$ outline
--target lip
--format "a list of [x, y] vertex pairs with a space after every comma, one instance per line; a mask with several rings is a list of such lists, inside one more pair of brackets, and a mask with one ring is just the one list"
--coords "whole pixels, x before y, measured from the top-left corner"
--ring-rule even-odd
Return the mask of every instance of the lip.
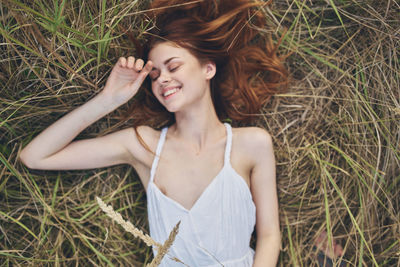
[[[168, 99], [177, 93], [181, 90], [181, 86], [169, 86], [167, 87], [166, 87], [162, 89], [161, 94], [164, 99]], [[174, 90], [172, 89], [177, 89], [177, 91], [169, 95], [165, 96], [163, 95], [167, 92], [171, 90]]]

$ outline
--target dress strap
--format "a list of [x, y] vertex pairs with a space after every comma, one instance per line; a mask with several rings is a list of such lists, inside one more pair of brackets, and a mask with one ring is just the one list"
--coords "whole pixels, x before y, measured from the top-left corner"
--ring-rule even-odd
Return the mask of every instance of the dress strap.
[[230, 158], [232, 143], [232, 129], [230, 124], [226, 123], [224, 123], [224, 124], [226, 128], [227, 135], [225, 151], [224, 162], [224, 164], [226, 164], [230, 163]]
[[154, 178], [155, 173], [158, 163], [162, 149], [163, 145], [164, 145], [168, 128], [169, 127], [164, 127], [161, 131], [160, 137], [158, 143], [156, 150], [156, 154], [153, 160], [153, 161], [150, 174], [150, 181], [152, 182]]

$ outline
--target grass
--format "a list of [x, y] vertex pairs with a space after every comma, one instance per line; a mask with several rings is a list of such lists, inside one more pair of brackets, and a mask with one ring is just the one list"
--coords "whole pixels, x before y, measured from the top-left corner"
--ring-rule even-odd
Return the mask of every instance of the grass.
[[[344, 259], [352, 266], [399, 266], [400, 246], [400, 193], [400, 72], [399, 53], [400, 3], [396, 0], [275, 0], [272, 9], [263, 13], [277, 33], [287, 32], [280, 48], [282, 53], [293, 52], [286, 62], [292, 77], [289, 92], [276, 96], [262, 111], [256, 124], [268, 130], [274, 139], [277, 162], [277, 174], [282, 236], [282, 249], [278, 266], [317, 266], [311, 246], [317, 235], [324, 230], [344, 247]], [[101, 90], [113, 64], [119, 56], [135, 54], [126, 32], [139, 36], [151, 25], [142, 20], [142, 13], [148, 1], [39, 0], [35, 1], [9, 0], [0, 2], [0, 139], [0, 266], [48, 266], [125, 265], [144, 266], [152, 261], [151, 249], [107, 218], [97, 206], [95, 199], [98, 195], [141, 230], [148, 233], [145, 193], [135, 172], [127, 166], [81, 171], [37, 171], [28, 169], [17, 160], [19, 152], [32, 138], [58, 118], [85, 102]], [[127, 107], [123, 107], [84, 130], [78, 138], [93, 137], [129, 125], [118, 120]]]

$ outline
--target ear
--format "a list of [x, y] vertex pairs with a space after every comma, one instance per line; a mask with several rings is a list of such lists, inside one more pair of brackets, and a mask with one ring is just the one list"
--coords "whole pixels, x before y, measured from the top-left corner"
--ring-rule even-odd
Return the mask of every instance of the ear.
[[206, 78], [207, 80], [211, 80], [215, 75], [216, 73], [216, 66], [214, 62], [207, 62], [205, 65], [205, 70]]

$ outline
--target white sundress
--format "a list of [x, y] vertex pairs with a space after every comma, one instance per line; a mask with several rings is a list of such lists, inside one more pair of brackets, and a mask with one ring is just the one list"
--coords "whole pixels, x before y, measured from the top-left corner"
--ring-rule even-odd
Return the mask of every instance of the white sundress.
[[[150, 230], [150, 236], [156, 241], [163, 244], [176, 224], [181, 221], [178, 234], [168, 253], [163, 259], [160, 265], [161, 267], [180, 266], [184, 265], [171, 259], [171, 257], [176, 257], [190, 267], [204, 266], [211, 267], [217, 266], [236, 267], [252, 267], [255, 250], [249, 247], [251, 235], [254, 229], [256, 209], [248, 186], [245, 181], [232, 167], [230, 163], [230, 154], [232, 143], [232, 130], [230, 125], [225, 123], [227, 134], [224, 159], [224, 166], [203, 192], [190, 210], [186, 209], [180, 204], [162, 193], [153, 181], [168, 128], [162, 128], [156, 151], [156, 155], [153, 161], [147, 191], [147, 205]], [[153, 248], [154, 256], [158, 252]]]

